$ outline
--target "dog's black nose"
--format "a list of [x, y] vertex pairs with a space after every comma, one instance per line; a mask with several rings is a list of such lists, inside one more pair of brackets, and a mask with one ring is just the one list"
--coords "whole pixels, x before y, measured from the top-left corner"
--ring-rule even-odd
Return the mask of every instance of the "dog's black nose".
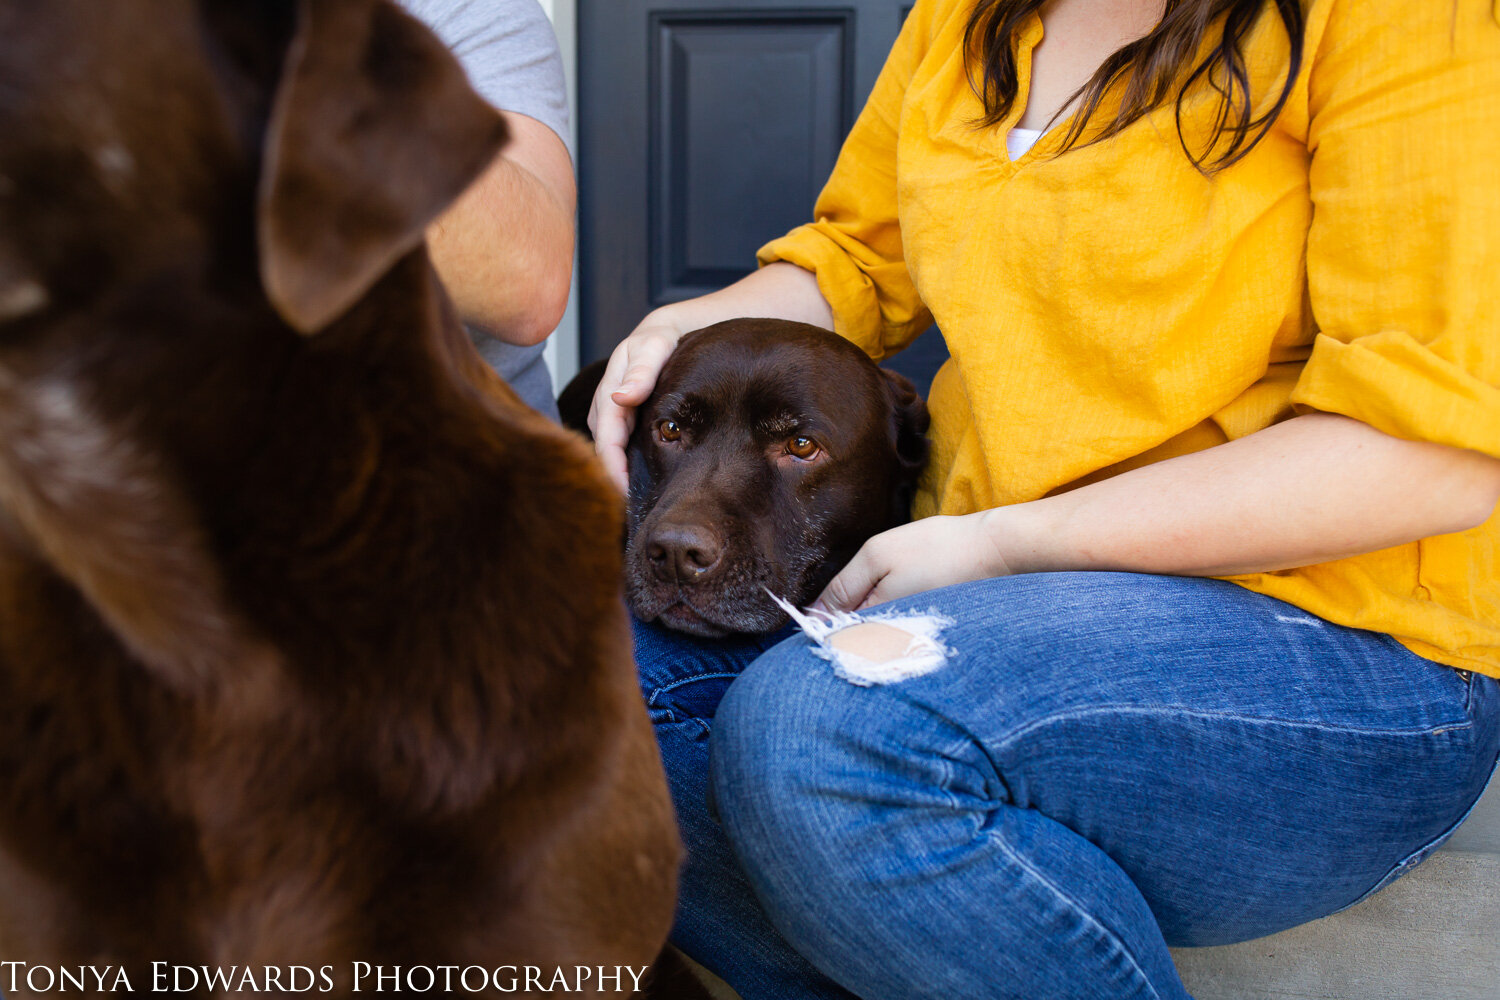
[[681, 583], [692, 583], [704, 578], [719, 566], [723, 553], [723, 545], [716, 533], [701, 525], [667, 523], [658, 525], [647, 540], [646, 553], [656, 576], [663, 581], [676, 580]]

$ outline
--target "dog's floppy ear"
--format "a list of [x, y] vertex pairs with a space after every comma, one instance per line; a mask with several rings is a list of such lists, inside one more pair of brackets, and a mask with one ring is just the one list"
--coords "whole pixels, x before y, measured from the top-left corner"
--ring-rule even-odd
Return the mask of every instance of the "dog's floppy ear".
[[926, 435], [930, 424], [930, 415], [925, 401], [916, 390], [912, 382], [904, 376], [890, 369], [880, 368], [893, 409], [896, 452], [903, 467], [914, 479], [926, 465], [929, 452], [929, 443]]
[[927, 433], [930, 423], [930, 415], [925, 401], [906, 377], [892, 370], [880, 368], [891, 405], [893, 426], [892, 430], [899, 470], [893, 493], [892, 504], [898, 524], [909, 520], [918, 479], [928, 460], [930, 447]]
[[260, 180], [257, 224], [262, 282], [272, 304], [289, 324], [305, 334], [322, 329], [354, 304], [396, 261], [419, 244], [426, 228], [491, 161], [505, 140], [505, 127], [498, 113], [472, 90], [457, 62], [434, 35], [387, 0], [299, 0], [296, 31], [284, 61], [266, 137]]

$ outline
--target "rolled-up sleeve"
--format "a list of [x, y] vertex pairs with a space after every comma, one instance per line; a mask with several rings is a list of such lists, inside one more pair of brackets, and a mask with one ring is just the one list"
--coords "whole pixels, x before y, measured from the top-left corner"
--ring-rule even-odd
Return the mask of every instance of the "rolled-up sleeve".
[[898, 124], [907, 85], [927, 46], [932, 3], [922, 0], [909, 15], [866, 104], [844, 144], [833, 171], [814, 207], [815, 221], [761, 247], [757, 256], [761, 265], [784, 260], [816, 273], [819, 287], [832, 308], [836, 331], [877, 360], [904, 347], [932, 322], [905, 265], [897, 207], [896, 171]]
[[1319, 334], [1291, 399], [1300, 408], [1341, 413], [1395, 436], [1463, 447], [1500, 457], [1500, 182], [1500, 32], [1493, 0], [1347, 0], [1335, 4], [1314, 52], [1309, 82], [1312, 221], [1307, 252], [1308, 286]]

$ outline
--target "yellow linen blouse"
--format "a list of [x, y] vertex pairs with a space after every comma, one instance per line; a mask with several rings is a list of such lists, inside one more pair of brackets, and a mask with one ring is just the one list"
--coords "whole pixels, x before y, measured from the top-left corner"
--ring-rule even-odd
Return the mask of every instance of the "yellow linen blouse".
[[[1066, 127], [1055, 127], [1015, 162], [1006, 153], [1005, 132], [1020, 118], [1041, 22], [1035, 15], [1016, 41], [1022, 98], [1000, 128], [977, 128], [982, 107], [968, 80], [960, 46], [971, 0], [918, 0], [815, 206], [816, 220], [761, 248], [760, 262], [785, 260], [815, 272], [842, 334], [877, 359], [901, 349], [936, 319], [953, 354], [931, 388], [933, 458], [917, 502], [917, 514], [960, 513], [1030, 500], [1147, 463], [1235, 439], [1307, 409], [1342, 413], [1398, 437], [1447, 443], [1500, 457], [1500, 288], [1500, 93], [1500, 0], [1309, 0], [1303, 61], [1290, 98], [1273, 128], [1245, 159], [1209, 177], [1184, 156], [1169, 105], [1109, 140], [1054, 156]], [[1420, 656], [1500, 677], [1500, 516], [1478, 528], [1325, 564], [1229, 578], [1341, 624], [1388, 632]], [[1273, 104], [1285, 78], [1290, 48], [1279, 18], [1267, 13], [1246, 40], [1245, 55], [1259, 112]], [[1183, 105], [1182, 134], [1199, 150], [1211, 135], [1218, 98], [1200, 89]]]

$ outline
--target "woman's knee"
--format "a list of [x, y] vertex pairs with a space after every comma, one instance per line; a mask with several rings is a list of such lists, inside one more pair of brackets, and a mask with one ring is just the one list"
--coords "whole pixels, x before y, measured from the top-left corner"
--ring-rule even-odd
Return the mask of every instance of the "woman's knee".
[[985, 803], [984, 781], [971, 781], [971, 773], [982, 769], [983, 753], [970, 734], [930, 706], [905, 696], [901, 684], [861, 686], [839, 677], [831, 663], [813, 653], [807, 641], [794, 638], [758, 659], [731, 687], [720, 706], [713, 731], [710, 779], [725, 829], [749, 866], [762, 851], [777, 855], [776, 864], [804, 863], [830, 874], [842, 857], [886, 850], [890, 847], [882, 819], [903, 808], [919, 814], [930, 809], [948, 817]]
[[866, 743], [858, 705], [847, 704], [848, 683], [833, 679], [829, 664], [813, 656], [801, 640], [792, 640], [757, 660], [737, 679], [719, 707], [711, 743], [710, 784], [720, 825], [756, 894], [775, 926], [807, 954], [818, 950], [809, 930], [825, 918], [824, 905], [841, 896], [842, 888], [860, 882], [847, 867], [867, 858], [874, 845], [857, 843], [860, 788], [870, 782], [853, 777], [868, 770], [858, 747]]
[[796, 791], [791, 786], [800, 785], [790, 759], [817, 756], [813, 747], [820, 724], [807, 716], [818, 705], [809, 703], [810, 689], [818, 686], [803, 661], [812, 657], [796, 638], [762, 656], [736, 679], [717, 706], [712, 745], [712, 780], [722, 801], [774, 799]]
[[807, 642], [799, 638], [783, 643], [760, 658], [735, 681], [719, 706], [712, 740], [710, 778], [721, 817], [732, 840], [785, 843], [827, 823], [818, 817], [819, 802], [827, 793], [828, 773], [833, 760], [848, 754], [849, 746], [838, 747], [830, 737], [842, 731], [857, 740], [856, 708], [845, 704], [844, 682], [832, 682], [828, 664], [812, 655]]

